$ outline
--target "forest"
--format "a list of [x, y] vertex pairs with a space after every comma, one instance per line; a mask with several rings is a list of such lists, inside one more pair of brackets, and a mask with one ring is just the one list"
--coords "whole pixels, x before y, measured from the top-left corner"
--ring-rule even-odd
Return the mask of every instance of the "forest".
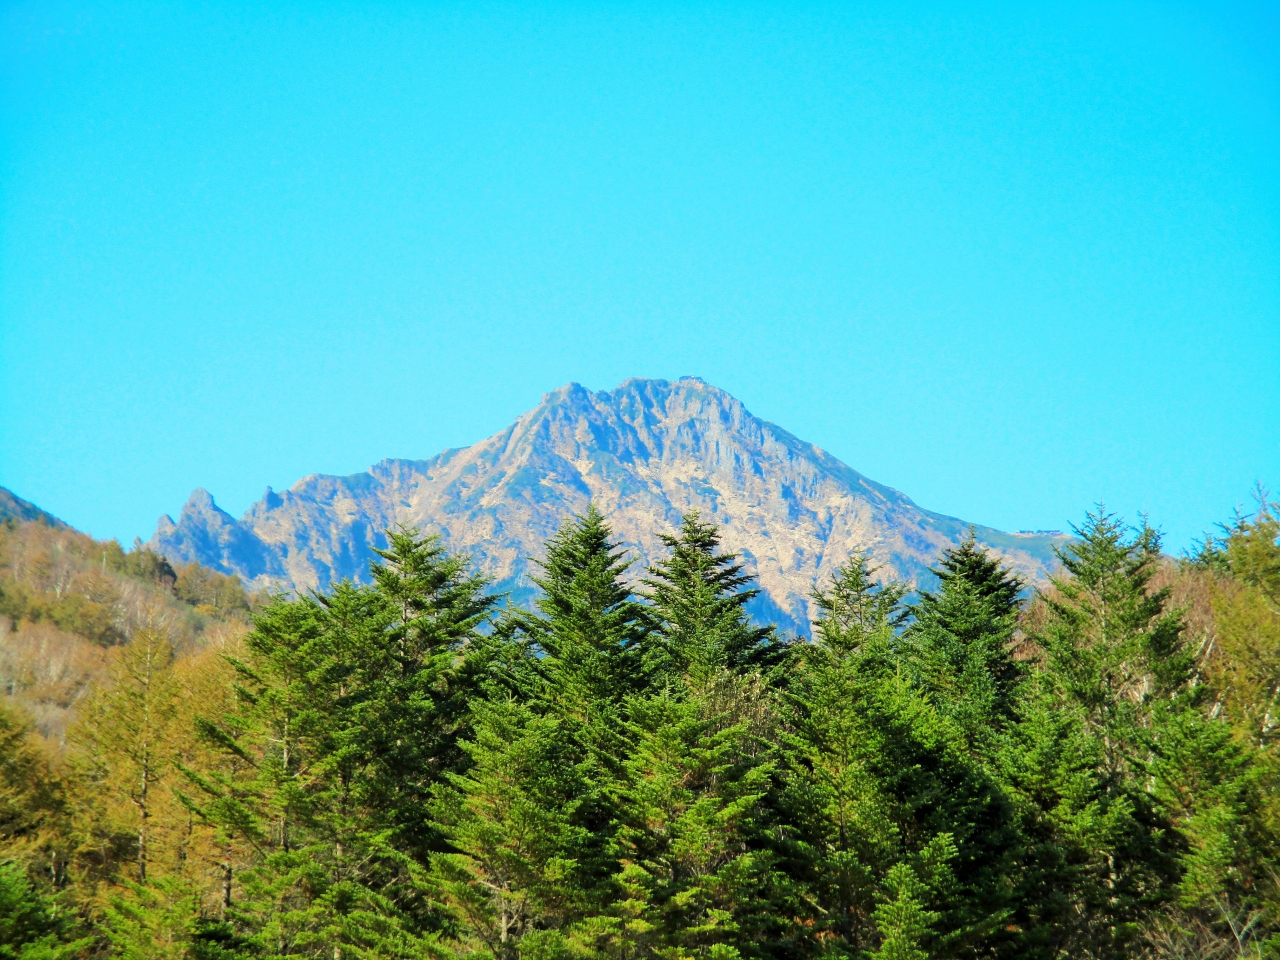
[[523, 610], [494, 595], [468, 559], [411, 529], [390, 530], [366, 585], [343, 581], [321, 596], [249, 597], [234, 578], [34, 523], [5, 523], [0, 540], [0, 960], [80, 958], [492, 958], [496, 960], [1078, 958], [1280, 958], [1280, 507], [1265, 497], [1184, 558], [1166, 556], [1157, 530], [1095, 510], [1081, 521], [1051, 583], [1030, 587], [970, 540], [937, 558], [933, 588], [912, 592], [855, 555], [815, 594], [812, 638], [790, 637], [748, 616], [753, 582], [710, 524], [692, 513], [666, 537], [661, 561], [637, 571], [596, 509], [568, 519], [540, 558], [537, 602]]

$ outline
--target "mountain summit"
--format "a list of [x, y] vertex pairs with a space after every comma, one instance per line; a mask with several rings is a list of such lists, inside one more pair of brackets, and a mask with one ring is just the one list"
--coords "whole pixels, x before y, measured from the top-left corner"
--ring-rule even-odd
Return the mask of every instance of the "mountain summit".
[[[594, 501], [638, 561], [636, 575], [658, 553], [660, 534], [670, 532], [690, 508], [721, 526], [724, 546], [741, 554], [763, 591], [757, 615], [807, 633], [811, 592], [855, 551], [865, 550], [890, 573], [914, 583], [926, 582], [941, 550], [964, 539], [971, 524], [921, 509], [902, 493], [870, 480], [818, 448], [753, 415], [733, 396], [692, 376], [675, 381], [630, 379], [611, 392], [591, 392], [574, 382], [545, 395], [540, 404], [503, 431], [468, 448], [447, 450], [427, 460], [387, 460], [352, 476], [308, 475], [284, 493], [268, 492], [238, 520], [221, 511], [205, 489], [194, 491], [177, 522], [163, 516], [149, 546], [174, 561], [195, 561], [240, 576], [255, 589], [322, 589], [338, 578], [366, 579], [372, 547], [384, 545], [383, 530], [401, 523], [441, 535], [451, 550], [468, 552], [500, 588], [523, 600], [532, 593], [531, 563], [566, 516]], [[1006, 533], [975, 525], [976, 538], [1032, 580], [1042, 579], [1053, 562], [1052, 547], [1062, 536]]]

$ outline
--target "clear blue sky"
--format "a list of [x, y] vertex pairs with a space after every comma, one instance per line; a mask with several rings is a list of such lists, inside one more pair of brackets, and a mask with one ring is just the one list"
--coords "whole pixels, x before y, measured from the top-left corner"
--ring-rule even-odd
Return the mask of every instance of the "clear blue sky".
[[1008, 529], [1066, 527], [1097, 500], [1130, 517], [1145, 509], [1176, 551], [1248, 498], [1255, 480], [1280, 488], [1280, 15], [1276, 3], [1238, 4], [440, 4], [93, 4], [37, 0], [0, 9], [0, 483], [99, 537], [148, 538], [160, 513], [177, 513], [192, 487], [206, 486], [231, 513], [311, 472], [354, 473], [385, 457], [422, 457], [484, 438], [570, 379], [603, 390], [630, 376], [698, 375], [736, 394], [748, 407], [934, 510]]

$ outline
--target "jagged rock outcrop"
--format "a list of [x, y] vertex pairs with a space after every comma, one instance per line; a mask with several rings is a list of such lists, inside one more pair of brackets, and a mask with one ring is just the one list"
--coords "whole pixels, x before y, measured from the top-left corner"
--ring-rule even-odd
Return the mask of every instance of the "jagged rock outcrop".
[[[854, 552], [865, 550], [890, 573], [914, 583], [928, 582], [928, 568], [942, 549], [965, 538], [970, 524], [921, 509], [899, 491], [877, 484], [813, 445], [749, 413], [736, 398], [694, 377], [672, 381], [632, 379], [612, 391], [592, 393], [575, 383], [558, 389], [504, 431], [468, 448], [449, 450], [427, 460], [387, 460], [351, 477], [309, 475], [281, 494], [270, 490], [237, 521], [219, 509], [205, 490], [193, 492], [177, 523], [164, 516], [149, 546], [175, 561], [195, 561], [240, 576], [256, 589], [320, 590], [339, 578], [366, 579], [372, 547], [384, 544], [383, 530], [398, 523], [441, 535], [451, 549], [466, 552], [516, 600], [529, 598], [531, 562], [565, 517], [595, 501], [642, 566], [656, 556], [661, 533], [670, 531], [690, 508], [721, 525], [725, 546], [741, 554], [765, 591], [756, 614], [806, 632], [810, 613], [809, 593]], [[977, 526], [976, 537], [1031, 580], [1042, 579], [1053, 564], [1052, 546], [1062, 535], [1012, 534]]]

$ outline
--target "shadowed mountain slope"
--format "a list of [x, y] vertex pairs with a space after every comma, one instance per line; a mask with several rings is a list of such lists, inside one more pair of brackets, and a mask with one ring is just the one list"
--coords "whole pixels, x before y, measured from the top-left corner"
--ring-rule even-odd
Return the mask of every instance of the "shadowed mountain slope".
[[0, 487], [0, 521], [11, 519], [21, 522], [39, 521], [58, 529], [69, 529], [68, 525], [61, 520], [30, 502], [16, 495], [4, 487]]
[[[468, 552], [501, 589], [524, 601], [532, 594], [531, 563], [567, 515], [583, 511], [593, 499], [641, 566], [655, 557], [661, 533], [672, 531], [684, 511], [695, 509], [721, 526], [726, 547], [740, 553], [764, 590], [756, 614], [807, 633], [811, 592], [854, 552], [864, 549], [896, 576], [916, 583], [929, 582], [928, 568], [944, 547], [961, 542], [970, 524], [921, 509], [899, 491], [877, 484], [813, 445], [751, 414], [737, 399], [695, 377], [674, 381], [632, 379], [612, 391], [592, 393], [575, 383], [559, 388], [505, 430], [468, 448], [449, 450], [427, 460], [385, 460], [364, 473], [344, 477], [311, 475], [280, 494], [270, 490], [238, 520], [223, 512], [204, 489], [192, 493], [177, 522], [163, 516], [149, 546], [175, 561], [194, 561], [241, 576], [254, 589], [323, 589], [338, 578], [366, 579], [372, 547], [384, 544], [383, 530], [399, 523], [441, 535], [451, 550]], [[978, 526], [976, 538], [1032, 580], [1042, 579], [1054, 562], [1052, 546], [1065, 540], [1061, 535], [1011, 534]]]

